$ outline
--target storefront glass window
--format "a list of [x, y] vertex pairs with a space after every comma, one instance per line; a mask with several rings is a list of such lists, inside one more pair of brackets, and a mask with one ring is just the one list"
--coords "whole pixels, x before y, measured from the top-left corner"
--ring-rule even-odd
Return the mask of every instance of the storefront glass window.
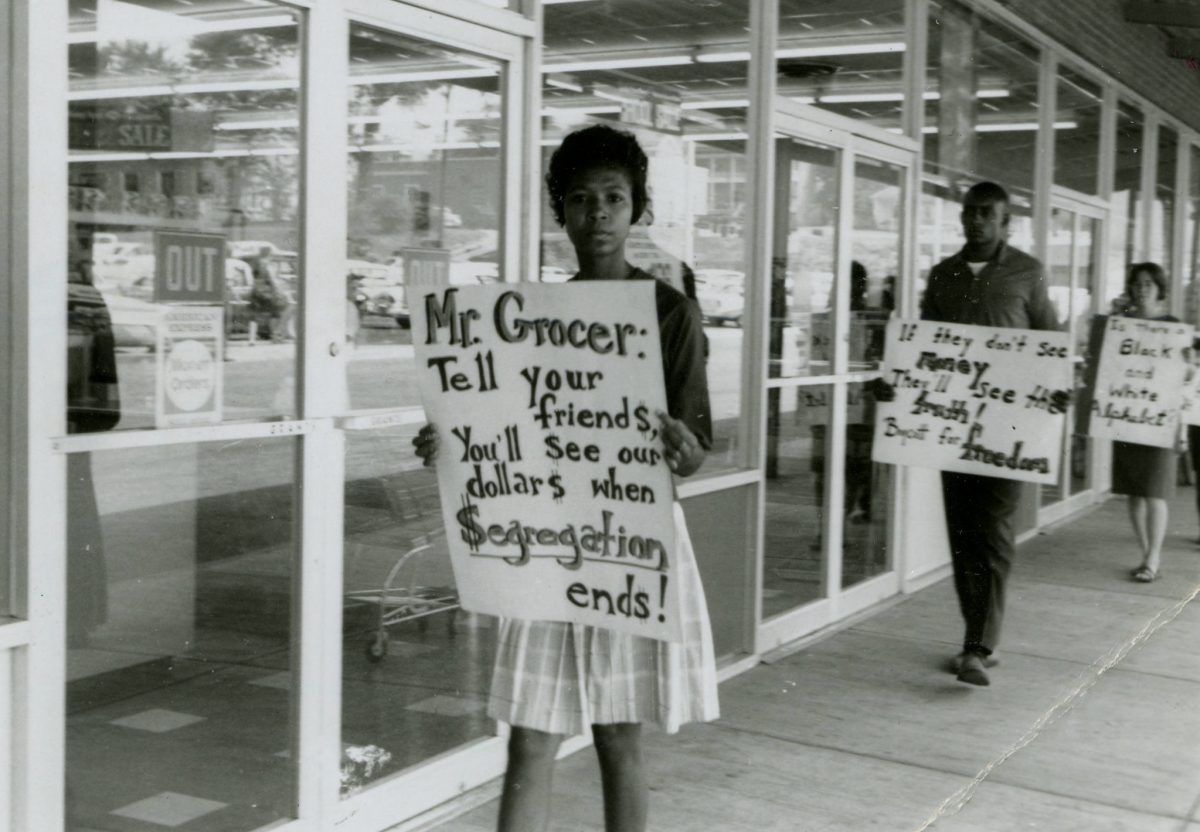
[[778, 94], [793, 100], [825, 109], [884, 128], [899, 130], [902, 124], [903, 80], [903, 57], [906, 46], [905, 3], [901, 0], [875, 0], [871, 3], [840, 5], [821, 0], [781, 0], [779, 7], [779, 32], [776, 56], [778, 71]]
[[348, 175], [348, 231], [346, 271], [347, 335], [351, 342], [346, 351], [349, 405], [356, 409], [420, 405], [413, 375], [409, 308], [404, 286], [408, 273], [443, 272], [453, 285], [477, 285], [500, 280], [502, 73], [502, 63], [423, 40], [352, 24], [350, 40], [351, 80]]
[[[1014, 32], [971, 11], [943, 2], [931, 2], [927, 61], [925, 122], [923, 128], [926, 172], [942, 177], [954, 192], [979, 180], [992, 180], [1007, 188], [1015, 198], [1032, 203], [1039, 112], [1038, 105], [1039, 57], [1037, 49]], [[1065, 121], [1055, 127], [1065, 129]]]
[[830, 439], [828, 428], [832, 409], [833, 385], [810, 385], [792, 388], [768, 389], [765, 533], [763, 558], [762, 615], [765, 620], [823, 597], [827, 567], [823, 530], [825, 526], [826, 492]]
[[[702, 15], [693, 7], [646, 3], [641, 0], [610, 0], [604, 3], [547, 3], [544, 14], [542, 145], [544, 166], [564, 135], [598, 121], [634, 132], [649, 158], [650, 213], [634, 227], [626, 247], [629, 261], [696, 299], [703, 316], [709, 353], [708, 374], [716, 443], [700, 475], [734, 467], [738, 463], [737, 426], [741, 413], [741, 364], [747, 253], [746, 204], [746, 139], [749, 0], [706, 0]], [[578, 268], [565, 232], [556, 224], [543, 196], [541, 280], [553, 282], [567, 280]]]
[[115, 0], [71, 0], [69, 119], [68, 419], [70, 432], [177, 426], [287, 416], [295, 414], [299, 162], [299, 13], [256, 0], [194, 0], [168, 8]]
[[68, 455], [67, 548], [66, 829], [132, 832], [153, 828], [189, 828], [235, 832], [259, 828], [295, 815], [296, 758], [294, 738], [293, 582], [296, 559], [296, 440], [275, 439], [167, 446]]
[[1054, 183], [1087, 194], [1098, 194], [1102, 100], [1100, 86], [1061, 63], [1058, 68], [1054, 166]]
[[875, 463], [871, 459], [876, 404], [863, 383], [852, 383], [847, 386], [847, 415], [844, 476], [842, 587], [848, 587], [886, 571], [891, 567], [887, 542], [887, 524], [891, 491], [891, 466]]
[[1200, 324], [1200, 145], [1188, 144], [1187, 151], [1190, 155], [1190, 163], [1188, 183], [1188, 196], [1183, 244], [1183, 260], [1180, 277], [1185, 281], [1183, 319], [1188, 323], [1195, 325]]
[[837, 149], [788, 137], [776, 140], [776, 226], [779, 232], [775, 236], [770, 305], [769, 378], [831, 375], [833, 371], [836, 253], [839, 208], [838, 157]]
[[1172, 272], [1173, 265], [1172, 260], [1176, 195], [1176, 169], [1178, 157], [1178, 135], [1175, 130], [1161, 124], [1158, 129], [1158, 152], [1156, 185], [1152, 207], [1150, 248], [1148, 254], [1149, 259], [1162, 265], [1173, 283], [1176, 279]]
[[895, 308], [899, 276], [902, 272], [903, 232], [902, 218], [905, 201], [905, 170], [900, 167], [860, 156], [855, 160], [850, 277], [850, 370], [855, 371], [877, 369], [882, 359], [886, 323]]
[[485, 714], [495, 642], [495, 618], [459, 611], [434, 472], [424, 468], [411, 449], [417, 426], [347, 432], [344, 538], [344, 647], [341, 738], [345, 750], [341, 795], [347, 797], [365, 786], [476, 739], [492, 735], [495, 725]]
[[1144, 221], [1141, 194], [1141, 185], [1144, 133], [1144, 121], [1141, 111], [1126, 102], [1120, 102], [1118, 107], [1114, 185], [1110, 205], [1107, 262], [1106, 301], [1117, 301], [1110, 311], [1117, 312], [1124, 308], [1124, 279], [1127, 268], [1137, 257], [1141, 256], [1139, 238]]

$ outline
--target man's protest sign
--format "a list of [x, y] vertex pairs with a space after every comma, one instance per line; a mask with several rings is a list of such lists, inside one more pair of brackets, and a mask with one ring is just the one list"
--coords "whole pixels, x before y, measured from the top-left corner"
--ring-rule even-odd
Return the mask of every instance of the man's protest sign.
[[674, 561], [673, 482], [663, 456], [657, 413], [666, 407], [653, 281], [605, 281], [564, 285], [519, 284], [421, 290], [410, 301], [419, 380], [426, 414], [439, 433], [438, 480], [450, 554], [463, 608], [476, 612], [530, 620], [571, 621], [671, 641], [680, 641], [679, 590]]
[[1088, 416], [1087, 434], [1095, 438], [1104, 438], [1152, 446], [1169, 448], [1175, 445], [1180, 424], [1188, 366], [1185, 353], [1192, 343], [1193, 327], [1183, 323], [1114, 316], [1096, 316], [1093, 323], [1093, 336], [1099, 327], [1099, 355], [1086, 404]]
[[878, 403], [872, 457], [874, 461], [1041, 483], [1056, 483], [1060, 465], [1066, 394], [1072, 383], [1068, 333], [953, 324], [895, 318], [887, 323], [883, 380], [895, 387], [894, 401]]

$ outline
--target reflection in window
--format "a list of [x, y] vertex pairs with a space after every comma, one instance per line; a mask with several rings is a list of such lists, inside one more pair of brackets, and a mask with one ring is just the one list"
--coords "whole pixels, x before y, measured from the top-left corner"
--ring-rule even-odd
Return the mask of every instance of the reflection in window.
[[852, 383], [847, 388], [847, 414], [844, 479], [842, 587], [848, 587], [889, 570], [890, 557], [886, 542], [891, 490], [890, 467], [871, 461], [876, 402], [862, 383]]
[[769, 374], [770, 378], [825, 375], [833, 373], [834, 280], [839, 204], [838, 181], [838, 150], [788, 137], [776, 140], [776, 221], [786, 218], [787, 223], [774, 238], [770, 307]]
[[850, 339], [849, 358], [852, 370], [876, 369], [883, 357], [886, 322], [895, 307], [902, 262], [902, 219], [904, 200], [904, 172], [902, 168], [860, 156], [856, 159], [854, 175], [854, 211], [851, 244], [850, 285]]
[[1188, 144], [1186, 152], [1190, 153], [1189, 181], [1183, 244], [1183, 260], [1180, 277], [1184, 282], [1184, 308], [1183, 321], [1195, 325], [1200, 324], [1200, 145]]
[[1055, 121], [1062, 126], [1055, 129], [1054, 183], [1088, 194], [1098, 194], [1102, 100], [1100, 86], [1066, 66], [1059, 65], [1057, 87], [1057, 113]]
[[903, 58], [906, 45], [905, 0], [879, 0], [866, 4], [837, 4], [822, 0], [782, 0], [779, 10], [779, 31], [776, 55], [779, 95], [887, 129], [899, 130], [902, 122], [903, 82]]
[[1124, 276], [1128, 266], [1134, 261], [1139, 245], [1138, 239], [1144, 226], [1141, 191], [1142, 161], [1144, 157], [1144, 121], [1141, 111], [1122, 100], [1118, 105], [1116, 134], [1116, 151], [1113, 192], [1110, 201], [1107, 270], [1110, 275], [1118, 275], [1119, 279], [1106, 281], [1107, 300], [1112, 302], [1111, 309], [1101, 311], [1121, 312], [1124, 307]]
[[1165, 125], [1159, 125], [1158, 132], [1157, 176], [1152, 207], [1150, 248], [1148, 254], [1149, 260], [1159, 263], [1165, 270], [1171, 283], [1175, 280], [1172, 270], [1172, 257], [1174, 234], [1176, 168], [1178, 156], [1178, 133]]
[[[740, 417], [742, 333], [746, 260], [746, 155], [749, 0], [710, 0], [699, 15], [693, 7], [649, 6], [641, 0], [610, 0], [604, 3], [548, 3], [544, 11], [542, 144], [544, 168], [553, 149], [568, 132], [600, 121], [634, 132], [649, 158], [650, 211], [631, 231], [626, 250], [630, 262], [692, 296], [701, 308], [708, 345], [708, 374], [716, 443], [701, 473], [714, 472], [738, 464], [737, 424]], [[548, 208], [543, 207], [540, 280], [552, 282], [566, 281], [577, 269], [573, 249]]]
[[355, 24], [350, 33], [351, 96], [348, 129], [348, 232], [345, 285], [348, 338], [360, 349], [342, 351], [341, 359], [347, 362], [349, 403], [355, 409], [419, 405], [411, 364], [410, 308], [405, 289], [406, 276], [435, 270], [456, 286], [500, 281], [502, 147], [502, 63], [422, 40]]
[[[81, 400], [77, 394], [96, 377], [97, 339], [111, 341], [113, 394], [108, 401], [122, 403], [107, 427], [148, 428], [294, 414], [294, 342], [297, 310], [299, 14], [258, 0], [194, 0], [165, 9], [162, 4], [116, 0], [71, 0], [68, 102], [71, 342], [69, 360], [72, 411], [96, 406], [94, 394]], [[202, 333], [181, 334], [200, 319], [205, 319]], [[103, 322], [103, 332], [88, 333], [89, 322]]]
[[484, 712], [493, 661], [495, 619], [459, 610], [434, 472], [423, 468], [411, 449], [416, 427], [347, 432], [344, 536], [344, 651], [341, 734], [343, 747], [354, 750], [343, 765], [342, 796], [346, 796], [375, 781], [494, 732], [494, 724]]
[[137, 832], [186, 810], [190, 828], [239, 832], [295, 816], [295, 775], [292, 641], [296, 443], [275, 439], [70, 454], [67, 458], [67, 706], [66, 739], [67, 829]]
[[832, 384], [768, 389], [766, 493], [762, 603], [764, 620], [823, 597], [826, 567], [824, 538], [829, 437], [833, 389]]
[[[927, 63], [925, 123], [923, 127], [926, 171], [943, 176], [954, 189], [965, 179], [967, 187], [980, 179], [999, 182], [1016, 198], [1031, 202], [1038, 123], [1039, 58], [1037, 50], [1014, 32], [961, 7], [931, 1]], [[1075, 125], [1064, 122], [1055, 124], [1055, 129], [1074, 129]]]

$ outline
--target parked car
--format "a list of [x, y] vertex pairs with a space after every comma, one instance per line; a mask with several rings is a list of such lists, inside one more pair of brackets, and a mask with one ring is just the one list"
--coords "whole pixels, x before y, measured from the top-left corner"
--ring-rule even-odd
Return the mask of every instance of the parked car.
[[402, 281], [402, 267], [401, 258], [394, 258], [393, 263], [378, 263], [353, 259], [347, 260], [347, 279], [354, 283], [353, 299], [362, 318], [370, 316], [383, 316], [393, 318], [399, 326], [407, 328], [410, 324], [410, 315], [405, 299]]
[[744, 308], [744, 290], [745, 276], [741, 271], [716, 269], [696, 269], [695, 274], [696, 294], [704, 323], [717, 326], [723, 326], [727, 323], [740, 327]]
[[157, 305], [117, 293], [112, 284], [100, 282], [96, 286], [84, 283], [68, 282], [68, 307], [77, 316], [92, 308], [98, 309], [101, 301], [107, 310], [111, 325], [114, 343], [117, 348], [133, 348], [153, 351], [156, 347], [161, 311]]

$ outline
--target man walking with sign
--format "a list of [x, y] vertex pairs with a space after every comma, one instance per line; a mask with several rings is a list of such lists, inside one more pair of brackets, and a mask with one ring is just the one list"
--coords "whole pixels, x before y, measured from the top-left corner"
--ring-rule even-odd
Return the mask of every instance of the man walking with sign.
[[[1005, 243], [1010, 215], [1008, 192], [993, 182], [981, 182], [970, 188], [964, 196], [961, 218], [966, 243], [960, 251], [932, 267], [921, 306], [922, 320], [1023, 329], [1056, 330], [1059, 326], [1055, 308], [1048, 297], [1041, 262]], [[989, 685], [986, 669], [998, 663], [992, 655], [999, 638], [1004, 609], [1006, 582], [1015, 551], [1013, 521], [1022, 485], [1015, 480], [944, 471], [941, 475], [947, 528], [951, 550], [955, 586], [966, 625], [962, 651], [953, 661], [958, 680], [972, 685]], [[891, 389], [881, 381], [883, 397], [888, 397]]]

